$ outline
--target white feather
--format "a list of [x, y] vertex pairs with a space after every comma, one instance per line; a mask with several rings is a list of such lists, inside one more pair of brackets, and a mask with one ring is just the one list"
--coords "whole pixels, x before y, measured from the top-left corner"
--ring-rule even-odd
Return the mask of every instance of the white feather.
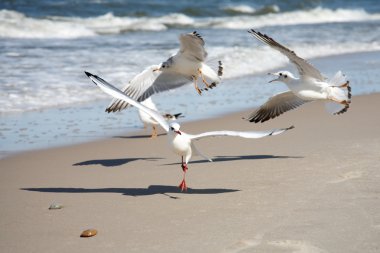
[[153, 110], [152, 110], [138, 102], [129, 97], [103, 79], [99, 77], [88, 72], [85, 72], [88, 77], [102, 90], [113, 97], [119, 99], [128, 103], [134, 106], [148, 114], [157, 121], [166, 132], [170, 131], [169, 130], [169, 126], [165, 119], [157, 112]]
[[325, 103], [325, 107], [327, 112], [333, 115], [340, 111], [345, 107], [344, 105], [332, 102], [328, 102], [330, 101], [326, 102]]
[[[144, 124], [153, 125], [158, 125], [158, 122], [148, 114], [143, 111], [144, 110], [139, 109], [138, 111], [139, 117]], [[150, 109], [158, 112], [158, 110], [154, 103], [153, 102], [150, 96], [149, 98], [141, 102], [141, 104], [149, 108]]]

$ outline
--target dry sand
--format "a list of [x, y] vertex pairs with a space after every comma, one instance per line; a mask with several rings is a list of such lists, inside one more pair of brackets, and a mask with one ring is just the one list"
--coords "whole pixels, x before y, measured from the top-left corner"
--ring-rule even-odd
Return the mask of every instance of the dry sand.
[[[167, 148], [166, 137], [162, 135], [155, 140], [140, 137], [147, 133], [142, 131], [134, 136], [120, 136], [109, 139], [79, 145], [25, 153], [0, 160], [0, 252], [239, 252], [345, 252], [380, 252], [380, 113], [380, 94], [354, 97], [349, 113], [339, 116], [331, 116], [326, 113], [322, 103], [311, 103], [264, 124], [252, 124], [240, 119], [250, 112], [242, 112], [211, 120], [183, 124], [182, 131], [193, 133], [214, 130], [252, 130], [285, 127], [294, 124], [296, 128], [281, 135], [257, 140], [229, 138], [217, 138], [201, 140], [197, 144], [202, 151], [216, 160], [212, 163], [194, 156], [187, 175], [188, 193], [181, 193], [177, 187], [182, 175], [178, 157]], [[81, 231], [90, 228], [98, 229], [98, 234], [90, 238], [80, 238]], [[52, 202], [64, 205], [61, 210], [47, 210]]]

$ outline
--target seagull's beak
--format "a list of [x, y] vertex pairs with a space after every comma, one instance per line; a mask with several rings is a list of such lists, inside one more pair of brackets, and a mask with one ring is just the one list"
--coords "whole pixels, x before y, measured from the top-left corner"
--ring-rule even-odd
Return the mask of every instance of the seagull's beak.
[[180, 135], [182, 134], [179, 130], [177, 131], [173, 131], [176, 133]]
[[268, 73], [268, 75], [276, 76], [278, 77], [268, 82], [269, 83], [271, 83], [275, 81], [279, 81], [279, 76], [277, 74], [273, 73]]

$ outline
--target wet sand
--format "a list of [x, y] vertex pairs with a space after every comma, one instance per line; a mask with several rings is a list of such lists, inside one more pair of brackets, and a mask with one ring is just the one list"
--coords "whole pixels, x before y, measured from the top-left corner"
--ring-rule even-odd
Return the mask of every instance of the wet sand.
[[[84, 144], [23, 153], [0, 160], [0, 252], [7, 252], [366, 252], [379, 252], [380, 248], [380, 130], [380, 94], [354, 96], [350, 111], [340, 116], [332, 116], [326, 113], [322, 103], [308, 104], [264, 124], [253, 124], [240, 119], [252, 111], [236, 113], [214, 119], [182, 124], [182, 131], [193, 133], [215, 130], [255, 130], [284, 127], [295, 125], [295, 129], [281, 135], [255, 140], [231, 138], [214, 138], [198, 141], [197, 147], [215, 160], [212, 164], [199, 157], [193, 157], [187, 176], [188, 192], [182, 194], [177, 187], [182, 177], [180, 158], [167, 149], [166, 136], [162, 135], [154, 140], [144, 137], [150, 133], [142, 131]], [[89, 228], [98, 229], [98, 234], [90, 238], [80, 238], [81, 232]], [[62, 204], [64, 208], [57, 210], [47, 210], [52, 203]]]

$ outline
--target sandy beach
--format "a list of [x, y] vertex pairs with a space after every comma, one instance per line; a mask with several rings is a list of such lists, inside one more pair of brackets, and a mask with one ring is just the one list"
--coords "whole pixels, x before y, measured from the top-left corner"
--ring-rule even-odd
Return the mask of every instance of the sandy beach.
[[[240, 119], [252, 111], [239, 112], [215, 119], [186, 123], [182, 127], [183, 131], [191, 133], [225, 129], [234, 130], [253, 130], [286, 127], [294, 124], [296, 128], [281, 135], [255, 140], [231, 138], [213, 138], [199, 141], [197, 146], [206, 154], [214, 158], [213, 164], [198, 157], [193, 157], [187, 176], [188, 192], [182, 194], [177, 186], [182, 176], [178, 157], [167, 148], [166, 136], [160, 135], [156, 140], [146, 139], [147, 132], [143, 131], [99, 141], [77, 145], [29, 152], [8, 157], [0, 160], [0, 252], [7, 252], [346, 252], [380, 252], [380, 183], [380, 140], [379, 123], [380, 94], [354, 96], [349, 112], [340, 116], [332, 116], [326, 113], [322, 103], [311, 103], [264, 124], [252, 124]], [[89, 228], [98, 229], [96, 237], [80, 238], [81, 231]], [[57, 210], [47, 210], [52, 203], [62, 204], [64, 208]]]

